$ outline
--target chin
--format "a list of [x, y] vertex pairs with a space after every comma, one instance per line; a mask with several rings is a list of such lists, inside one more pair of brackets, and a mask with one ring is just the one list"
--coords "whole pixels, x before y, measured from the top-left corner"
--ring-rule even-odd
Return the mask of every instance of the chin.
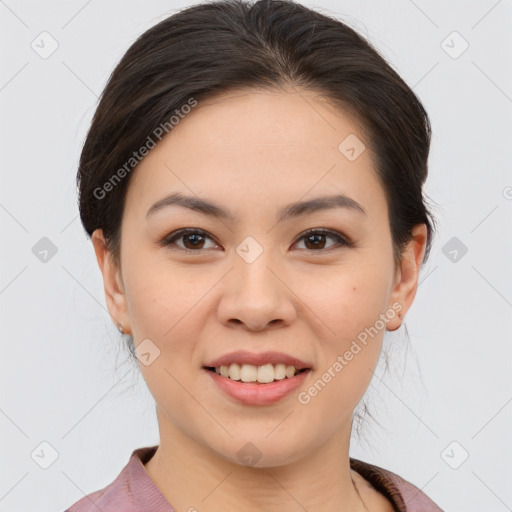
[[[253, 436], [247, 435], [247, 433], [235, 437], [227, 442], [227, 446], [210, 446], [210, 448], [220, 456], [225, 459], [240, 466], [258, 468], [268, 468], [282, 466], [298, 461], [305, 455], [304, 451], [304, 439], [299, 442], [289, 437], [285, 438], [276, 433], [275, 439], [265, 438], [265, 434], [261, 434], [261, 430]], [[297, 449], [299, 445], [301, 449]]]

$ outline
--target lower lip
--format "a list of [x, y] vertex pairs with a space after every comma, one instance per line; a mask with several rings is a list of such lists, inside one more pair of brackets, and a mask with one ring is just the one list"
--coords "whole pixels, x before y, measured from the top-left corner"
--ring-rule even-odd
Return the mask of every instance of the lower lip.
[[236, 381], [220, 375], [213, 371], [205, 370], [211, 377], [216, 385], [224, 392], [241, 403], [252, 405], [265, 405], [277, 402], [296, 389], [303, 383], [310, 371], [306, 370], [291, 378], [286, 378], [266, 384], [250, 383], [245, 383], [241, 381]]

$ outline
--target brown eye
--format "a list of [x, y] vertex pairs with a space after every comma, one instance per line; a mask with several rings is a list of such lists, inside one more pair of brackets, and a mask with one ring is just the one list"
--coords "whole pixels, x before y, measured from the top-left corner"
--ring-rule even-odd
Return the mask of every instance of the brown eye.
[[[204, 232], [200, 230], [182, 230], [178, 232], [170, 235], [163, 240], [162, 244], [166, 246], [171, 246], [173, 245], [184, 250], [199, 251], [204, 249], [217, 247], [213, 239]], [[209, 241], [213, 242], [208, 246]]]
[[[217, 248], [218, 246], [212, 237], [202, 230], [192, 229], [184, 229], [169, 235], [162, 241], [162, 245], [176, 248], [192, 252], [200, 252], [206, 249]], [[318, 252], [338, 247], [350, 247], [351, 243], [339, 233], [326, 230], [310, 230], [301, 236], [296, 244], [304, 243], [304, 247], [297, 247], [300, 249], [304, 249], [310, 252]]]
[[[305, 248], [312, 251], [328, 249], [338, 246], [347, 246], [351, 245], [340, 235], [334, 232], [322, 230], [311, 230], [300, 237], [298, 243], [304, 240], [304, 247], [298, 247], [301, 249]], [[334, 244], [327, 245], [329, 239], [334, 240]]]

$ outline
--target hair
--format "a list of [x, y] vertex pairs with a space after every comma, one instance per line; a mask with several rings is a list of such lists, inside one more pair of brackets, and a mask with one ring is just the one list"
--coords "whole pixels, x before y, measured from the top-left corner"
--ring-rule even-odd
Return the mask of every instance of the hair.
[[[90, 237], [96, 228], [102, 228], [109, 254], [120, 267], [120, 237], [125, 199], [131, 176], [137, 163], [136, 152], [154, 141], [155, 134], [188, 105], [238, 90], [289, 87], [315, 91], [361, 125], [386, 197], [395, 263], [399, 262], [404, 248], [412, 238], [412, 227], [424, 222], [428, 232], [423, 262], [427, 259], [430, 251], [435, 221], [426, 203], [422, 188], [426, 180], [431, 131], [428, 115], [416, 95], [371, 44], [343, 22], [310, 9], [291, 0], [222, 0], [196, 4], [171, 15], [142, 34], [126, 52], [113, 71], [101, 96], [81, 153], [77, 178], [81, 222]], [[130, 352], [134, 354], [133, 339], [129, 339]]]

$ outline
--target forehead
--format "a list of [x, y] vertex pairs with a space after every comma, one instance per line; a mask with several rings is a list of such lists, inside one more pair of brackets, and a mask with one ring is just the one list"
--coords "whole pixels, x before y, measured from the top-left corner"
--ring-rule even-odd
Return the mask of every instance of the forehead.
[[259, 206], [286, 199], [296, 201], [305, 196], [339, 192], [353, 195], [356, 200], [378, 206], [378, 201], [383, 199], [383, 193], [374, 169], [373, 156], [367, 147], [364, 133], [353, 119], [314, 92], [293, 90], [244, 90], [214, 97], [199, 103], [189, 114], [185, 115], [166, 137], [137, 166], [129, 188], [127, 202], [149, 208], [149, 201], [157, 200], [167, 193], [175, 191], [215, 197], [221, 202], [240, 201]]

